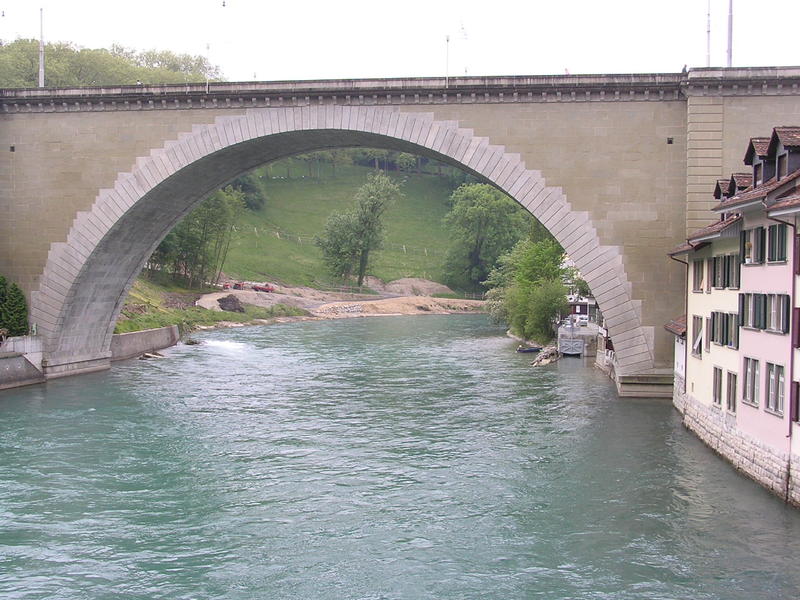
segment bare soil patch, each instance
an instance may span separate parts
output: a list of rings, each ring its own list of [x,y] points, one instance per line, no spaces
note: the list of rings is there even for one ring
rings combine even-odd
[[[220,310],[218,300],[224,296],[235,295],[241,303],[264,307],[269,307],[278,303],[303,308],[318,318],[341,318],[361,316],[425,314],[445,314],[481,311],[485,302],[478,300],[468,300],[445,298],[432,298],[432,294],[453,293],[450,289],[438,283],[422,279],[403,279],[385,284],[371,277],[368,286],[380,292],[383,296],[322,291],[310,288],[273,285],[276,291],[269,293],[246,290],[227,290],[203,295],[197,301],[197,305],[212,310]]]

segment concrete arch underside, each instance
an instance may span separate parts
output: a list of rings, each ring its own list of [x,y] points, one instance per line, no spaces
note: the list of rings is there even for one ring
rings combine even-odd
[[[31,296],[31,320],[37,324],[44,341],[45,373],[50,377],[107,368],[112,332],[127,293],[150,254],[176,223],[207,195],[244,172],[273,160],[299,153],[328,148],[364,146],[404,151],[442,160],[467,171],[506,192],[548,228],[572,258],[593,291],[615,345],[617,374],[636,374],[652,369],[654,361],[652,342],[641,323],[640,302],[633,299],[619,247],[602,245],[588,213],[574,211],[560,188],[548,187],[540,172],[528,169],[518,154],[506,153],[504,148],[459,127],[458,122],[436,121],[430,114],[402,112],[393,107],[356,107],[330,105],[314,107],[266,108],[248,109],[244,115],[218,118],[211,124],[201,125],[139,158],[129,173],[120,173],[113,188],[100,190],[90,210],[78,213],[65,242],[52,243],[38,289]]]

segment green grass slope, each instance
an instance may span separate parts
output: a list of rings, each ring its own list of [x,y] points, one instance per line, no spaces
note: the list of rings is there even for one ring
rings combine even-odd
[[[325,271],[320,250],[313,243],[313,237],[321,232],[330,213],[350,208],[357,188],[364,183],[371,168],[348,166],[338,168],[335,176],[327,175],[320,179],[300,178],[296,170],[292,180],[275,176],[282,171],[272,168],[272,178],[262,169],[263,176],[259,180],[267,199],[264,208],[257,212],[245,211],[238,223],[223,271],[230,277],[251,280],[274,279],[293,284],[321,287],[338,284]],[[447,204],[452,188],[448,179],[431,174],[400,173],[390,172],[390,176],[405,181],[403,188],[405,196],[385,214],[386,243],[383,250],[376,253],[369,273],[385,281],[406,277],[420,277],[441,282],[443,261],[448,245],[447,234],[441,222],[448,210]]]

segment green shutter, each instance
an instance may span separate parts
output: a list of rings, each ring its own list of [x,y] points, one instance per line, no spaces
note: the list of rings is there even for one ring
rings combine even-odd
[[[783,328],[782,326],[783,333],[789,333],[790,315],[790,304],[789,299],[791,298],[787,295],[782,295],[778,297],[780,297],[782,301],[783,323]]]
[[[740,324],[745,322],[744,307],[744,296],[743,292],[738,294],[739,306],[739,322]]]
[[[745,251],[746,231],[742,230],[739,235],[739,262],[744,264],[745,260]]]

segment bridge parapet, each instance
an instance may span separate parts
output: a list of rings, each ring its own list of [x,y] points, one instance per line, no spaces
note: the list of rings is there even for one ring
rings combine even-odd
[[[391,105],[634,101],[675,101],[694,95],[795,95],[800,81],[800,67],[760,67],[731,69],[711,68],[692,69],[685,73],[476,77],[356,79],[262,82],[220,82],[181,84],[93,87],[53,89],[0,89],[0,107],[3,112],[78,112],[83,111],[187,109],[231,109],[317,105],[322,104],[359,105]]]

